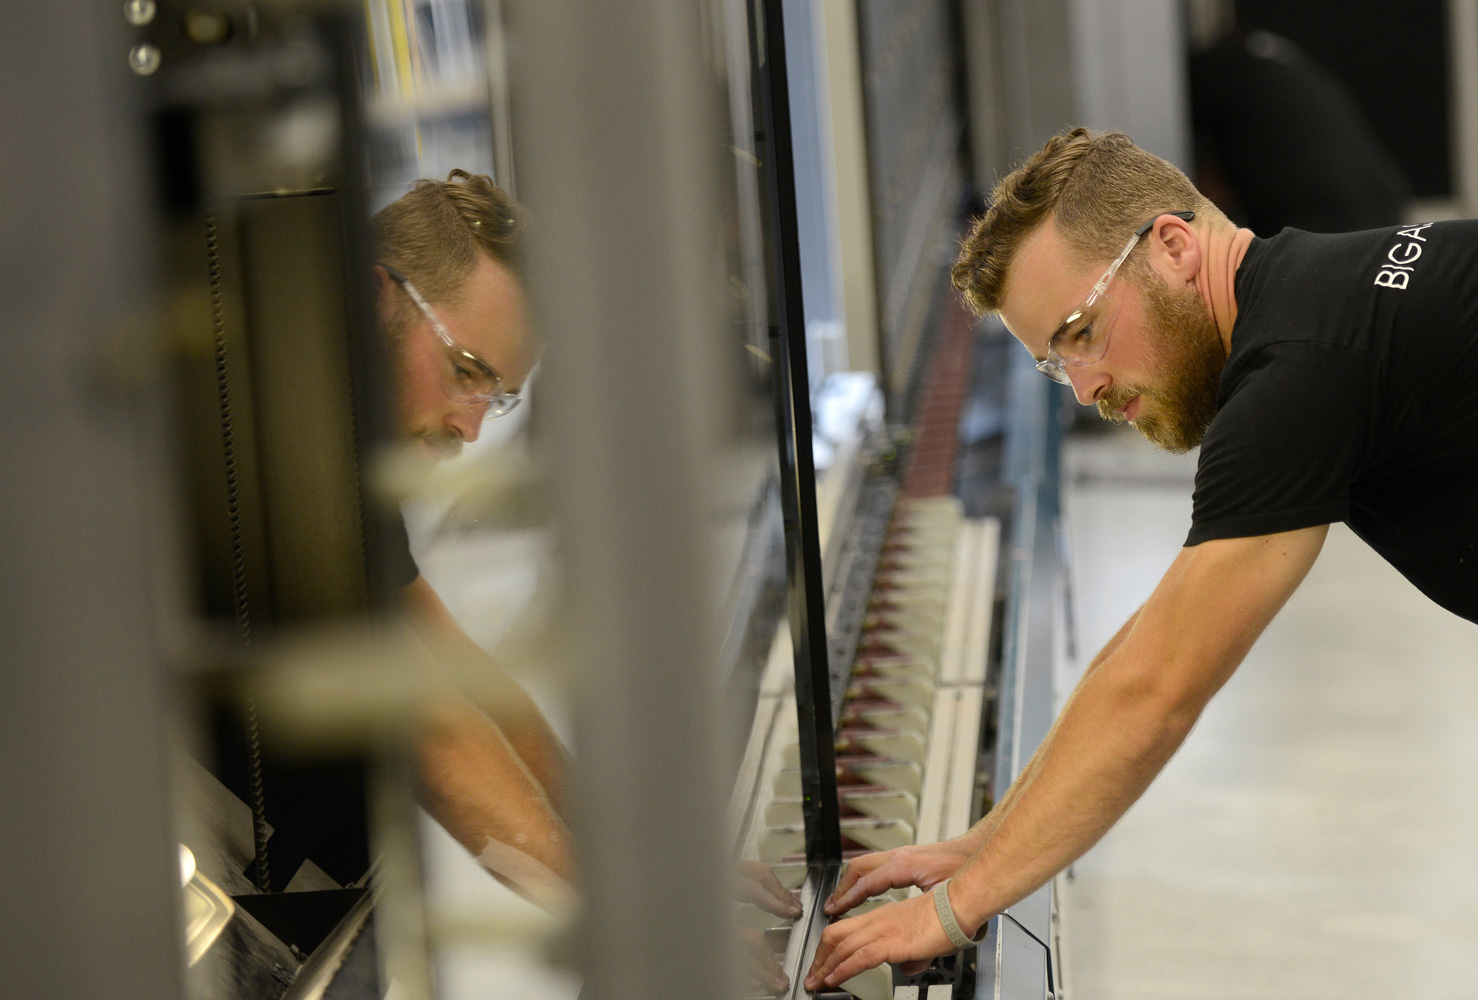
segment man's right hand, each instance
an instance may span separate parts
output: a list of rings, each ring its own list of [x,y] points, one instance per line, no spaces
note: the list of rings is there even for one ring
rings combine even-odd
[[[928,845],[908,846],[861,856],[851,861],[843,873],[836,889],[824,904],[825,912],[830,915],[844,914],[868,899],[894,888],[917,886],[926,891],[953,875],[973,853],[971,847],[957,839]]]

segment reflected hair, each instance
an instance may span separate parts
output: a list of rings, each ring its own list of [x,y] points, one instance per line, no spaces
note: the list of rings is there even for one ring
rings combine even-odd
[[[953,282],[975,314],[1000,313],[1012,262],[1027,237],[1052,218],[1078,264],[1111,262],[1137,227],[1162,213],[1192,209],[1201,218],[1227,220],[1221,211],[1211,204],[1176,166],[1136,146],[1126,134],[1076,128],[1052,137],[1041,149],[995,184],[986,213],[973,222],[950,274]],[[1126,261],[1126,274],[1137,275],[1135,260]]]
[[[418,179],[405,195],[378,211],[370,222],[377,260],[402,272],[428,300],[455,305],[482,252],[521,278],[524,223],[522,210],[490,177],[453,168],[446,180]]]

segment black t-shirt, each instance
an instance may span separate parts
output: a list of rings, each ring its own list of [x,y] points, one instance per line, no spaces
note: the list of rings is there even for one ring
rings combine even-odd
[[[1233,34],[1190,58],[1191,113],[1199,140],[1208,140],[1249,226],[1274,233],[1288,225],[1320,232],[1340,232],[1399,223],[1411,194],[1408,181],[1383,147],[1349,88],[1292,42],[1261,30],[1248,35]]]
[[[1219,390],[1219,410],[1202,444],[1194,495],[1193,526],[1185,544],[1281,532],[1342,520],[1436,603],[1469,620],[1478,621],[1478,221],[1456,221],[1327,236],[1289,229],[1270,239],[1253,239],[1235,278],[1238,316]]]
[[[412,554],[403,516],[398,511],[386,517],[386,533],[384,549],[384,564],[387,583],[397,592],[412,583],[420,574]]]

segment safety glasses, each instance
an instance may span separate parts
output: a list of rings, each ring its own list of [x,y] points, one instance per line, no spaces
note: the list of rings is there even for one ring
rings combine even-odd
[[[486,418],[490,419],[504,415],[518,406],[522,398],[518,393],[505,391],[501,378],[495,370],[457,342],[424,298],[404,274],[387,265],[381,264],[385,271],[406,293],[426,318],[432,330],[445,347],[442,371],[443,388],[452,402],[468,406],[487,406]]]
[[[1070,313],[1049,339],[1046,358],[1036,362],[1036,368],[1046,376],[1063,385],[1072,384],[1065,367],[1091,365],[1102,359],[1107,350],[1109,329],[1117,310],[1107,313],[1100,308],[1096,314],[1089,314],[1103,298],[1110,284],[1124,262],[1138,243],[1151,229],[1160,214],[1137,229],[1091,290],[1082,305]],[[1195,218],[1193,210],[1164,213],[1189,222]]]

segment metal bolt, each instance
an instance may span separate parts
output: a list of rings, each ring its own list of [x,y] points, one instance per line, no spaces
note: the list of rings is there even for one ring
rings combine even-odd
[[[149,76],[158,70],[161,60],[160,50],[154,45],[147,43],[140,43],[129,50],[128,60],[130,68],[139,76]]]
[[[153,21],[157,11],[155,0],[127,0],[124,5],[124,15],[129,24],[138,27],[147,25]]]

